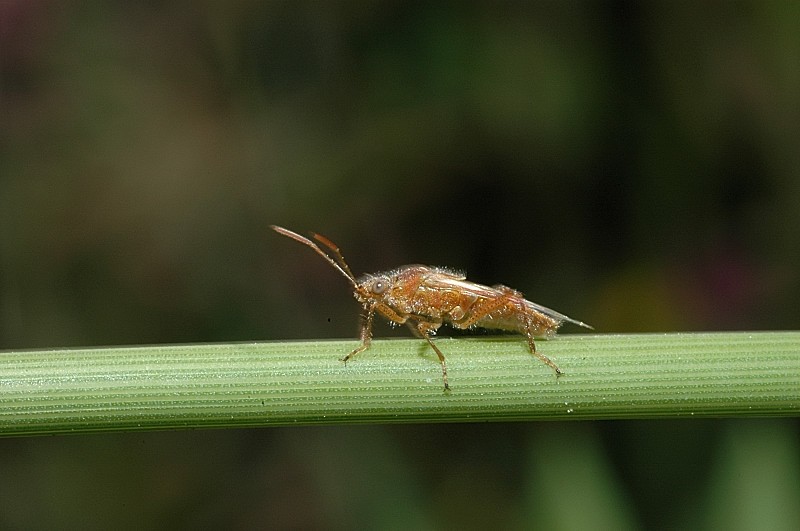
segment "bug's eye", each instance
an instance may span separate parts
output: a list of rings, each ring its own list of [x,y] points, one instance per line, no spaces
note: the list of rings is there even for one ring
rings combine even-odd
[[[386,289],[388,284],[385,280],[381,279],[379,279],[374,282],[372,286],[372,290],[375,294],[379,294],[383,293]]]

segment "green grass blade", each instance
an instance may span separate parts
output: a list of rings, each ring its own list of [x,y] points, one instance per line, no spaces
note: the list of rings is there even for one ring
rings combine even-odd
[[[494,337],[436,340],[448,359],[451,393],[443,392],[441,372],[434,353],[420,340],[380,340],[345,366],[337,360],[357,345],[356,341],[275,342],[0,352],[0,435],[216,427],[356,423],[479,421],[495,420],[648,418],[686,416],[795,416],[800,414],[800,332],[738,332],[630,335],[567,335],[538,343],[539,349],[559,364],[565,375],[557,379],[551,370],[528,353],[525,341],[517,337]]]

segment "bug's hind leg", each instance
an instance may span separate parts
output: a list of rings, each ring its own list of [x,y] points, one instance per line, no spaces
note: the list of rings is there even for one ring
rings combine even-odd
[[[556,377],[558,377],[563,374],[559,367],[549,358],[545,355],[537,351],[534,338],[532,323],[529,320],[525,325],[525,333],[531,353],[555,371]]]

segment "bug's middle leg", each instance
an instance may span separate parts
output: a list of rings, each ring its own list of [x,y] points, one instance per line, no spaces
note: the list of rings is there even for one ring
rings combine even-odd
[[[431,336],[441,325],[441,323],[423,321],[419,321],[416,326],[416,332],[425,340],[436,353],[442,368],[444,388],[445,392],[450,390],[448,381],[446,360],[440,349],[436,346],[431,337]]]

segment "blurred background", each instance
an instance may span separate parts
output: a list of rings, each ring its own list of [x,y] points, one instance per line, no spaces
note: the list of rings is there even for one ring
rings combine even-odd
[[[345,281],[313,253],[267,230],[270,224],[323,233],[339,244],[357,275],[415,262],[465,269],[473,281],[511,285],[535,301],[594,325],[598,332],[796,329],[800,313],[800,3],[789,1],[715,2],[630,2],[170,1],[155,2],[0,0],[0,349],[310,338],[356,338],[358,308]],[[800,436],[796,420],[632,422],[338,427],[150,433],[0,440],[0,528],[169,529],[197,527],[319,529],[388,528],[656,528],[796,529],[800,527]],[[385,325],[376,326],[378,337],[397,334]]]

